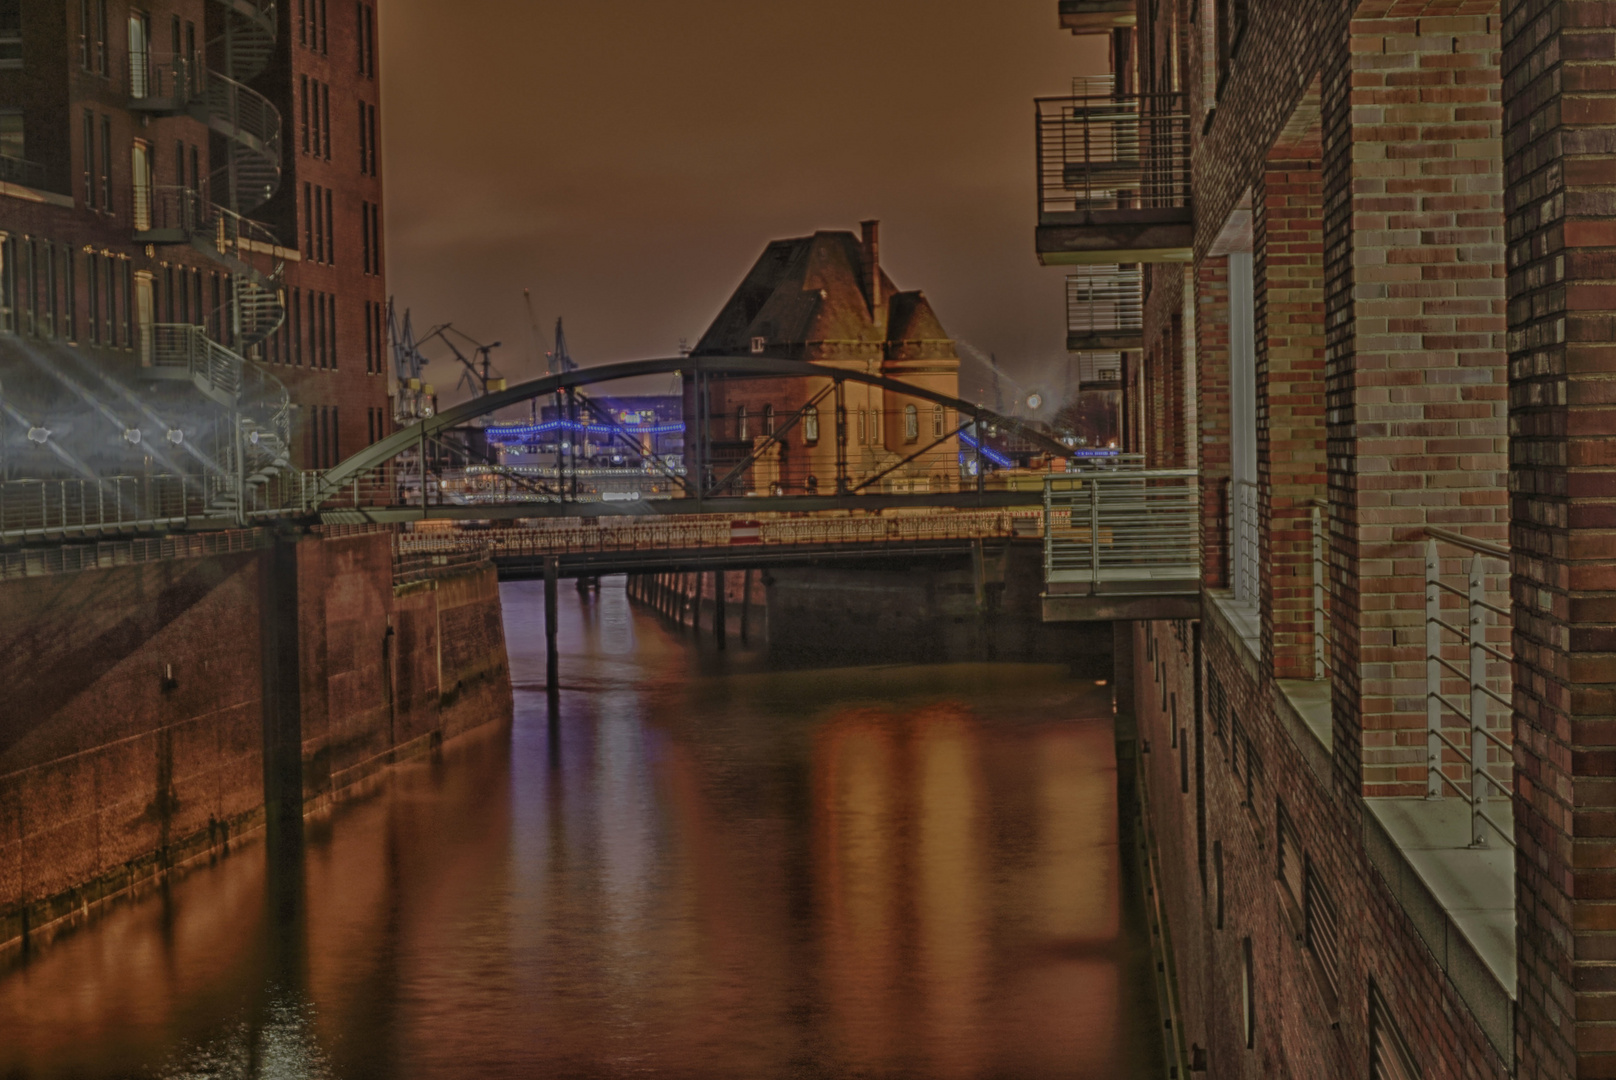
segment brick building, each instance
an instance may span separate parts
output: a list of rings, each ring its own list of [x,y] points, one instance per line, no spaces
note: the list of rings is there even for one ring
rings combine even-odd
[[[1176,1000],[1174,1069],[1221,1077],[1616,1077],[1616,667],[1616,481],[1612,466],[1616,225],[1616,4],[1594,0],[1059,0],[1063,26],[1112,36],[1113,82],[1103,93],[1040,101],[1040,256],[1046,264],[1145,263],[1141,349],[1126,355],[1127,442],[1154,467],[1193,468],[1200,478],[1200,618],[1117,623],[1118,711],[1134,714]]]
[[[846,425],[845,482],[852,491],[867,483],[885,492],[953,491],[961,486],[960,417],[952,408],[871,386],[814,378],[713,378],[698,389],[694,378],[685,378],[686,465],[709,473],[708,485],[734,473],[733,490],[801,494],[837,494],[838,467],[837,414]],[[695,356],[751,355],[797,360],[891,378],[950,397],[958,397],[959,356],[923,292],[897,290],[880,265],[879,222],[868,221],[858,237],[849,232],[825,232],[771,243],[692,351]],[[703,427],[713,444],[712,461],[701,464],[695,448]],[[697,408],[697,394],[705,397],[705,409]]]
[[[10,0],[0,5],[0,462],[5,478],[191,475],[222,492],[220,477],[240,476],[251,486],[295,469],[331,465],[384,434],[388,424],[376,3],[309,0]],[[226,491],[216,496],[219,509],[234,502]]]

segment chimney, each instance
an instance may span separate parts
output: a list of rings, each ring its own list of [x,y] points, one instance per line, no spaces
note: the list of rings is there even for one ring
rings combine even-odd
[[[880,264],[879,239],[879,220],[862,221],[861,268],[865,291],[865,297],[870,309],[872,320],[879,325],[884,325],[885,315],[883,304]]]

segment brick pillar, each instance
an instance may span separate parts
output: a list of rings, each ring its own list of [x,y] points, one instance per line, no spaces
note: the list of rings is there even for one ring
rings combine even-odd
[[[1616,4],[1586,0],[1505,0],[1503,25],[1508,227],[1510,470],[1514,627],[1518,970],[1517,1042],[1520,1077],[1616,1077],[1616,809],[1616,571],[1611,560],[1616,551],[1616,317],[1616,201],[1610,155],[1616,148]]]
[[[1426,748],[1423,654],[1423,527],[1431,523],[1495,542],[1504,538],[1506,464],[1501,116],[1497,5],[1459,0],[1363,0],[1337,55],[1325,58],[1323,97],[1325,176],[1327,450],[1330,464],[1333,696],[1338,763],[1360,781],[1365,795],[1419,795],[1425,791]]]
[[[1201,524],[1202,580],[1207,587],[1220,588],[1230,586],[1228,506],[1230,469],[1229,362],[1229,288],[1227,258],[1209,256],[1196,267],[1194,281],[1196,293],[1196,344],[1198,356],[1198,380],[1196,404],[1200,495],[1202,503]]]
[[[1278,679],[1313,679],[1313,570],[1311,514],[1325,490],[1324,407],[1323,179],[1317,94],[1315,89],[1269,154],[1254,196],[1254,245],[1256,288],[1256,360],[1261,583],[1260,594],[1265,668]]]

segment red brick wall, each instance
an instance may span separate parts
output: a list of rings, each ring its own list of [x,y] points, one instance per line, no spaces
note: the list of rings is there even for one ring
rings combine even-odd
[[[1303,118],[1302,130],[1273,150],[1254,196],[1254,244],[1256,287],[1256,356],[1261,588],[1264,664],[1276,679],[1313,679],[1313,590],[1312,523],[1313,501],[1324,496],[1324,406],[1323,181],[1319,132]]]
[[[1362,730],[1362,779],[1366,794],[1417,795],[1424,791],[1426,750],[1423,630],[1423,524],[1460,529],[1482,540],[1503,538],[1505,435],[1504,417],[1501,116],[1497,24],[1473,3],[1464,17],[1440,14],[1457,6],[1397,4],[1378,1],[1361,5],[1347,44],[1352,59],[1344,85],[1336,71],[1326,73],[1326,139],[1340,140],[1341,107],[1350,108],[1350,142],[1331,145],[1347,158],[1328,171],[1328,210],[1351,215],[1351,291],[1331,288],[1332,359],[1332,511],[1336,533],[1337,668],[1353,675],[1341,700]]]
[[[1612,344],[1616,246],[1609,152],[1616,139],[1616,8],[1606,1],[1508,0],[1504,5],[1504,72],[1509,216],[1510,510],[1514,608],[1518,989],[1517,1031],[1521,1078],[1616,1076],[1612,968],[1616,850],[1616,755],[1615,574],[1616,480],[1610,449],[1616,430],[1616,348]]]
[[[1229,335],[1229,289],[1227,259],[1206,259],[1196,267],[1197,422],[1199,477],[1202,504],[1201,527],[1202,581],[1207,587],[1229,587],[1233,580],[1229,557],[1230,466]]]
[[[0,714],[0,946],[14,943],[25,929],[46,934],[108,898],[156,880],[175,867],[218,852],[229,839],[261,825],[265,783],[260,585],[270,550],[0,581],[0,608],[9,614],[0,636],[0,671],[11,707]],[[495,574],[491,568],[394,590],[388,533],[300,542],[297,550],[304,805],[316,809],[380,770],[397,756],[510,714],[511,696]]]

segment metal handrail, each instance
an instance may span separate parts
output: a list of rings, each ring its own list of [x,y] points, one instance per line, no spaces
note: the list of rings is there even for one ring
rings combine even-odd
[[[1130,96],[1081,96],[1038,98],[1035,103],[1039,167],[1038,192],[1040,217],[1112,210],[1186,208],[1190,205],[1190,119],[1185,94]]]
[[[1079,481],[1053,476],[1044,481],[1044,568],[1046,585],[1087,585],[1088,592],[1151,591],[1198,586],[1200,574],[1198,472],[1192,469],[1137,470],[1083,474]]]
[[[1327,678],[1328,672],[1325,643],[1328,612],[1326,606],[1327,590],[1326,543],[1323,512],[1319,501],[1315,500],[1310,510],[1312,561],[1313,615],[1313,668],[1315,681],[1321,681]]]
[[[1076,268],[1067,278],[1067,337],[1118,336],[1137,336],[1143,331],[1143,289],[1141,268],[1136,264],[1129,267],[1114,265],[1097,265]]]
[[[47,171],[44,165],[33,161],[2,154],[0,154],[0,182],[10,183],[36,189],[45,189],[47,182]]]
[[[1511,681],[1508,672],[1488,677],[1488,658],[1509,663],[1511,655],[1486,642],[1490,613],[1505,619],[1510,611],[1487,601],[1484,559],[1509,559],[1509,548],[1427,526],[1425,632],[1427,724],[1427,799],[1442,799],[1445,785],[1453,787],[1471,806],[1471,847],[1486,847],[1489,827],[1513,847],[1515,839],[1485,812],[1491,786],[1508,797],[1512,787],[1489,773],[1487,758],[1489,740],[1506,756],[1513,746],[1487,726],[1489,698],[1510,710],[1511,698],[1488,683]],[[1465,587],[1462,591],[1442,581],[1438,541],[1448,543],[1471,553]],[[1442,619],[1443,594],[1454,595],[1466,605],[1468,620],[1463,627]],[[1470,732],[1468,748],[1448,737],[1443,730],[1444,714],[1456,716]],[[1463,668],[1443,656],[1445,632],[1466,650],[1469,665]],[[1468,705],[1462,705],[1443,691],[1444,672],[1468,688]],[[1458,780],[1446,774],[1444,766],[1456,763],[1470,771],[1469,791]],[[1444,747],[1453,752],[1453,760],[1444,761]]]

